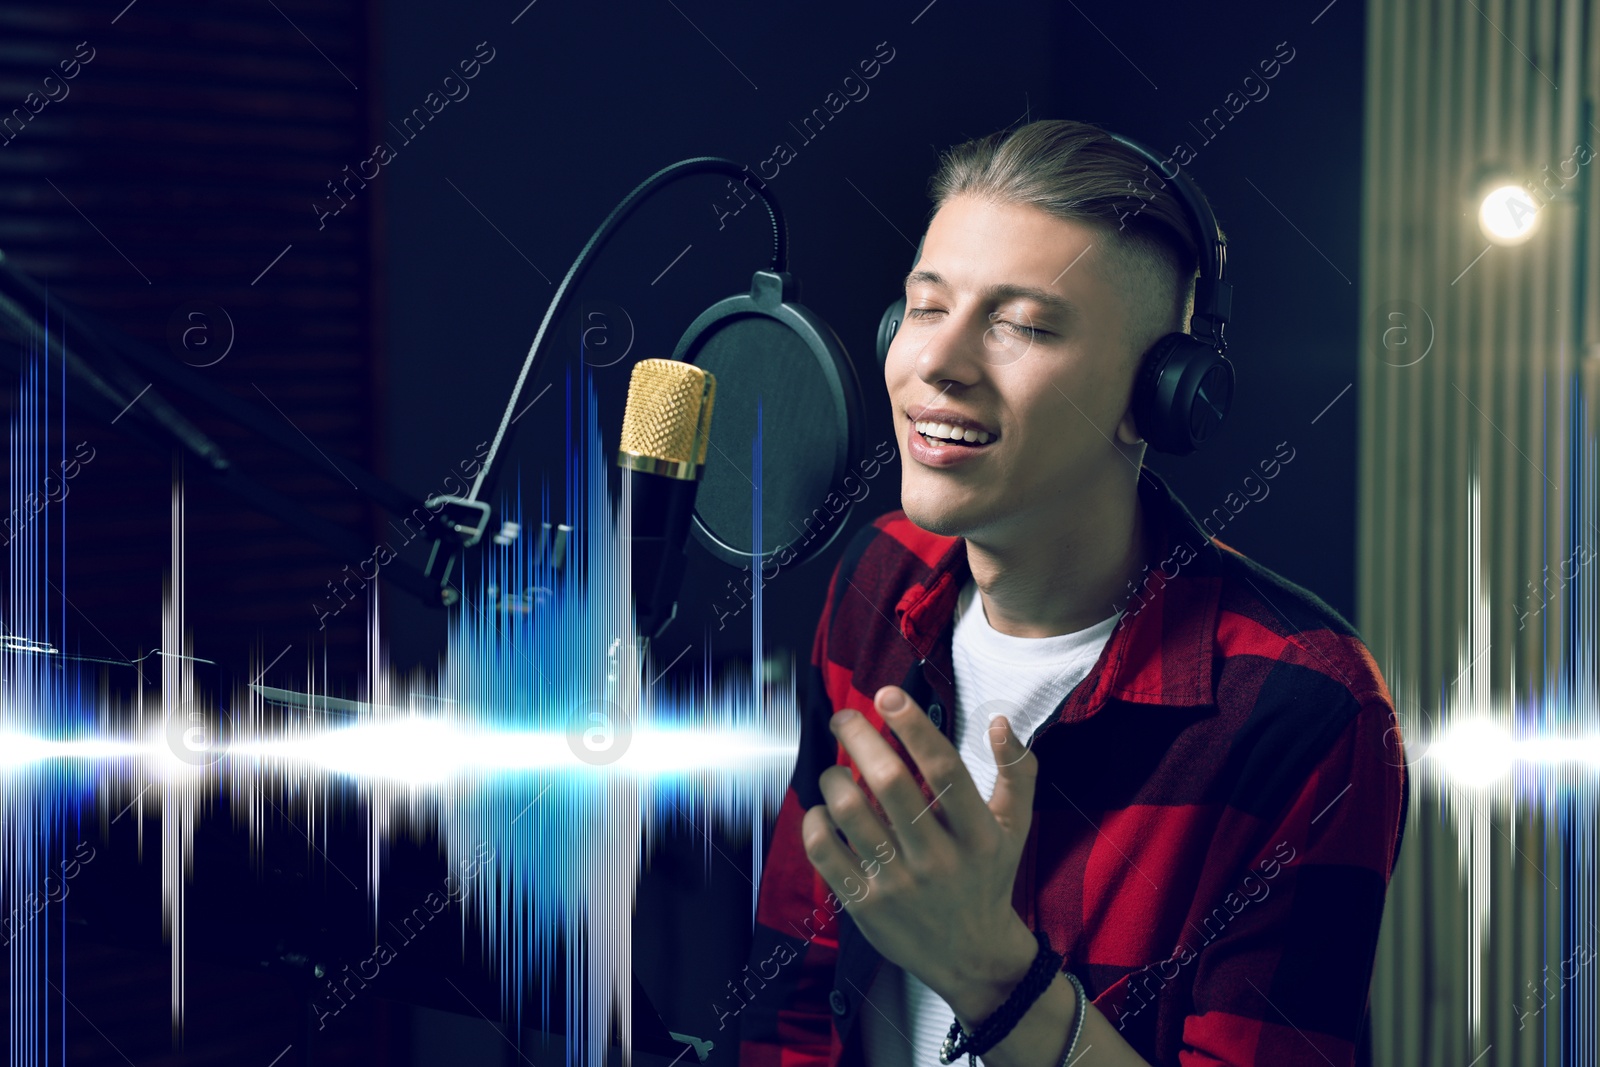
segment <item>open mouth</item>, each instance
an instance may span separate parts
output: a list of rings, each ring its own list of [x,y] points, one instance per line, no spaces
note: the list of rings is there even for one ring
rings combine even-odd
[[[997,441],[998,435],[984,431],[968,429],[935,422],[919,421],[914,424],[914,429],[930,447],[935,449],[953,447],[972,449],[983,448]]]

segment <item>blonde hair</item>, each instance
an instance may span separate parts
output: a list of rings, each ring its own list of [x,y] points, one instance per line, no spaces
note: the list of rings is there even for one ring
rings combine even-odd
[[[1131,307],[1126,338],[1137,356],[1164,333],[1186,330],[1192,312],[1199,251],[1193,223],[1173,184],[1143,158],[1098,127],[1081,121],[1043,120],[966,142],[944,152],[928,187],[934,213],[952,197],[967,195],[1034,207],[1065,221],[1091,224],[1108,233],[1110,280],[1130,296]]]

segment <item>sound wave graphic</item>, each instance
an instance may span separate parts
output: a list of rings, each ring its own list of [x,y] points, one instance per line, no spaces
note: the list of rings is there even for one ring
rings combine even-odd
[[[355,798],[366,822],[366,867],[342,874],[366,892],[380,952],[391,939],[377,928],[386,844],[406,836],[440,840],[454,881],[445,890],[498,965],[503,1015],[511,1018],[560,971],[571,992],[561,1010],[573,1061],[596,1066],[606,1057],[614,1024],[631,1014],[632,919],[642,851],[674,828],[751,833],[758,886],[764,833],[792,772],[799,739],[793,673],[773,682],[762,672],[762,582],[752,588],[752,669],[744,679],[667,680],[633,627],[630,556],[631,498],[611,499],[593,391],[586,376],[577,447],[568,448],[567,480],[577,538],[569,565],[557,567],[527,539],[485,548],[465,586],[436,679],[400,680],[387,668],[374,598],[368,605],[368,673],[359,702],[248,685],[228,694],[202,691],[184,615],[184,485],[173,479],[171,564],[163,606],[163,650],[145,661],[159,681],[159,697],[102,693],[91,679],[64,667],[48,636],[62,627],[61,602],[45,567],[63,508],[41,508],[9,538],[0,656],[0,912],[11,982],[9,1061],[36,1064],[63,1009],[48,978],[48,900],[86,859],[52,861],[84,838],[84,817],[159,814],[163,928],[171,944],[171,1025],[182,1036],[185,993],[185,906],[193,870],[195,830],[220,795],[254,844],[272,821],[290,820],[316,849],[330,810]],[[1553,816],[1564,844],[1562,949],[1597,942],[1595,816],[1600,796],[1600,698],[1596,684],[1596,568],[1578,568],[1562,587],[1572,636],[1561,673],[1519,701],[1494,697],[1485,660],[1490,602],[1482,590],[1477,483],[1473,483],[1470,540],[1472,616],[1461,641],[1462,674],[1441,694],[1435,728],[1422,730],[1417,701],[1399,699],[1418,794],[1427,789],[1454,828],[1468,906],[1470,1021],[1478,1028],[1492,886],[1488,856],[1515,843],[1494,823],[1508,811],[1533,808]],[[50,397],[35,351],[19,385],[19,413],[8,434],[12,514],[52,495],[41,473],[65,460],[44,454]],[[1570,516],[1570,529],[1596,531],[1593,441],[1572,462],[1582,514]],[[350,993],[351,976],[325,975],[314,1009],[321,1018],[338,1012]],[[1600,981],[1592,967],[1572,976],[1573,1003],[1594,1003]],[[760,522],[760,417],[754,450],[755,522]],[[520,521],[520,500],[503,515]]]
[[[1434,804],[1455,837],[1459,879],[1465,892],[1468,1019],[1474,1041],[1481,1037],[1496,881],[1493,861],[1496,856],[1544,882],[1534,890],[1558,919],[1551,956],[1568,961],[1600,944],[1600,859],[1596,853],[1600,790],[1600,659],[1597,655],[1599,573],[1594,566],[1576,566],[1570,575],[1560,568],[1559,605],[1566,623],[1554,632],[1565,638],[1550,674],[1519,685],[1514,675],[1501,694],[1492,685],[1488,654],[1493,630],[1484,559],[1480,480],[1474,469],[1468,493],[1468,620],[1458,638],[1460,673],[1442,688],[1431,728],[1424,729],[1420,700],[1396,697],[1405,722],[1405,743],[1415,776],[1412,795],[1413,815],[1423,798]],[[1570,1016],[1564,1021],[1568,1039],[1589,1050],[1571,1062],[1594,1062],[1593,1048],[1600,1047],[1600,1020],[1593,1007],[1600,999],[1600,975],[1587,966],[1561,978]],[[1570,512],[1558,519],[1580,545],[1597,537],[1595,446],[1591,435],[1573,446]],[[1519,817],[1531,811],[1542,817],[1532,840],[1518,840]],[[1575,426],[1589,425],[1580,389],[1576,389]],[[1558,868],[1559,884],[1545,871]],[[1545,948],[1543,932],[1535,932],[1538,945]]]
[[[164,604],[159,700],[93,693],[87,680],[62,666],[44,636],[52,631],[42,565],[51,527],[48,514],[11,541],[0,677],[0,905],[8,914],[51,874],[48,863],[91,809],[159,814],[164,930],[171,943],[171,1018],[176,1042],[184,1022],[185,902],[193,869],[195,827],[222,794],[255,846],[272,817],[293,819],[314,849],[323,814],[354,791],[367,823],[365,884],[376,929],[385,843],[401,835],[438,836],[456,882],[449,890],[499,966],[503,1016],[519,1018],[526,998],[563,968],[570,992],[562,1020],[572,1062],[603,1063],[617,1019],[625,1062],[631,1058],[632,920],[642,850],[672,828],[686,825],[705,838],[720,828],[752,834],[758,876],[765,826],[783,797],[799,744],[793,673],[771,682],[762,672],[760,590],[752,617],[753,667],[745,680],[666,681],[633,627],[630,558],[631,496],[611,501],[593,391],[585,374],[580,447],[569,449],[567,478],[578,537],[566,566],[555,567],[530,539],[486,548],[463,592],[436,680],[402,682],[386,667],[374,598],[368,604],[368,673],[361,702],[250,686],[225,695],[197,688],[192,643],[184,623],[183,483],[173,476],[171,569]],[[36,922],[8,933],[12,997],[11,1063],[37,1063],[51,1015],[45,937]],[[44,465],[42,385],[34,368],[23,380],[21,413],[11,429],[11,497],[24,500]],[[328,974],[315,1011],[335,1013],[350,989]],[[754,477],[759,523],[759,432]]]

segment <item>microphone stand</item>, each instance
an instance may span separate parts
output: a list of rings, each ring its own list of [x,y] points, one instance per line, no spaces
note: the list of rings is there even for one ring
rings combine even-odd
[[[426,514],[424,528],[433,545],[421,570],[396,558],[382,570],[393,583],[432,608],[458,604],[461,592],[450,581],[464,551],[480,544],[492,520],[491,498],[525,390],[539,377],[549,330],[575,286],[614,232],[650,197],[676,181],[703,174],[719,174],[749,184],[749,168],[722,157],[702,156],[682,160],[660,169],[631,190],[594,231],[560,282],[525,356],[487,454],[465,498],[439,493],[421,501],[348,459],[329,456],[262,409],[233,395],[167,354],[115,330],[90,313],[56,304],[56,316],[70,328],[50,331],[26,308],[48,306],[48,293],[0,253],[0,327],[21,342],[44,337],[47,357],[54,355],[86,393],[71,400],[105,422],[126,422],[125,431],[155,447],[176,447],[237,497],[343,557],[360,558],[370,550],[363,539],[345,528],[313,515],[299,502],[259,482],[232,463],[222,448],[170,403],[156,385],[187,394],[205,408],[315,465],[330,464],[366,499],[394,516],[413,516],[420,507]],[[756,178],[754,191],[769,213],[773,244],[769,270],[782,274],[787,268],[787,232],[780,206],[765,184]],[[543,523],[540,548],[564,557],[570,526]],[[518,535],[516,524],[506,522],[493,540],[504,544]]]
[[[729,159],[708,156],[688,158],[660,169],[631,190],[598,227],[580,251],[557,288],[527,352],[487,454],[467,497],[452,501],[464,508],[481,506],[496,485],[504,453],[512,437],[523,394],[537,380],[543,365],[548,331],[575,286],[616,230],[650,197],[676,181],[702,174],[718,174],[746,182],[751,178],[747,168]],[[787,232],[781,209],[772,193],[757,178],[755,192],[766,207],[772,227],[773,248],[769,269],[774,272],[787,271]]]
[[[91,314],[49,300],[47,291],[0,252],[0,330],[22,343],[34,340],[44,343],[47,359],[58,359],[79,389],[68,396],[74,406],[156,448],[175,449],[248,505],[275,518],[343,558],[358,559],[372,552],[369,538],[315,515],[298,501],[258,481],[231,461],[225,450],[167,400],[163,388],[189,395],[199,408],[226,419],[315,466],[332,465],[365,499],[397,517],[425,513],[424,527],[437,546],[443,542],[457,550],[476,544],[488,522],[487,507],[469,518],[432,498],[423,502],[352,461],[324,453],[278,416],[234,395],[171,356],[121,333]],[[460,597],[445,575],[435,575],[398,559],[384,566],[385,576],[425,604],[436,607],[454,604]],[[50,306],[54,328],[50,330],[28,308]]]
[[[449,581],[463,551],[480,544],[493,516],[489,502],[525,388],[538,377],[549,329],[572,289],[612,233],[650,196],[675,180],[706,173],[748,178],[746,169],[730,160],[698,156],[661,169],[634,188],[595,231],[565,275],[535,334],[484,462],[466,498],[435,494],[422,502],[348,459],[329,457],[260,409],[215,385],[171,357],[114,330],[90,314],[57,305],[56,314],[70,329],[49,331],[26,307],[48,305],[48,293],[0,254],[0,327],[22,342],[44,338],[47,358],[54,355],[87,395],[72,400],[107,423],[127,421],[126,432],[154,446],[178,449],[241,499],[339,554],[358,558],[366,552],[365,542],[347,529],[315,516],[298,502],[257,481],[234,465],[221,447],[173,406],[155,385],[185,393],[201,405],[312,463],[326,462],[347,479],[364,498],[396,516],[413,515],[419,505],[428,512],[425,528],[433,543],[426,566],[420,570],[397,559],[383,567],[388,578],[429,606],[448,607],[459,602],[460,593]],[[622,691],[624,676],[637,685],[637,665],[648,661],[649,633],[636,637],[633,663],[623,663],[620,637],[608,648],[606,698],[613,707],[636,704],[637,694]],[[758,191],[770,215],[774,242],[771,271],[786,270],[787,236],[780,208],[762,184]],[[550,553],[558,570],[565,562],[572,526],[542,523],[540,551]],[[646,1043],[652,1052],[686,1045],[671,1062],[676,1064],[690,1047],[703,1063],[713,1044],[673,1032],[663,1041],[655,1034]],[[641,1018],[665,1030],[634,975],[635,1018],[627,1023],[636,1030]],[[310,971],[300,974],[307,1010],[304,1035],[309,1055],[313,1047]],[[273,690],[263,695],[281,702],[313,704],[316,697]],[[493,541],[505,544],[518,535],[517,525],[505,522]],[[513,593],[504,600],[513,606],[524,593]]]

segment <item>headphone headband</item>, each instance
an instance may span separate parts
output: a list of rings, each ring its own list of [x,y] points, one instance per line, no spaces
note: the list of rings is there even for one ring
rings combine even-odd
[[[1151,164],[1165,181],[1171,181],[1177,188],[1178,198],[1186,208],[1199,240],[1199,277],[1196,284],[1195,310],[1190,322],[1190,334],[1221,352],[1226,352],[1225,326],[1231,315],[1231,284],[1226,281],[1226,243],[1207,200],[1179,168],[1168,174],[1163,160],[1147,147],[1128,137],[1105,130],[1107,135]]]

